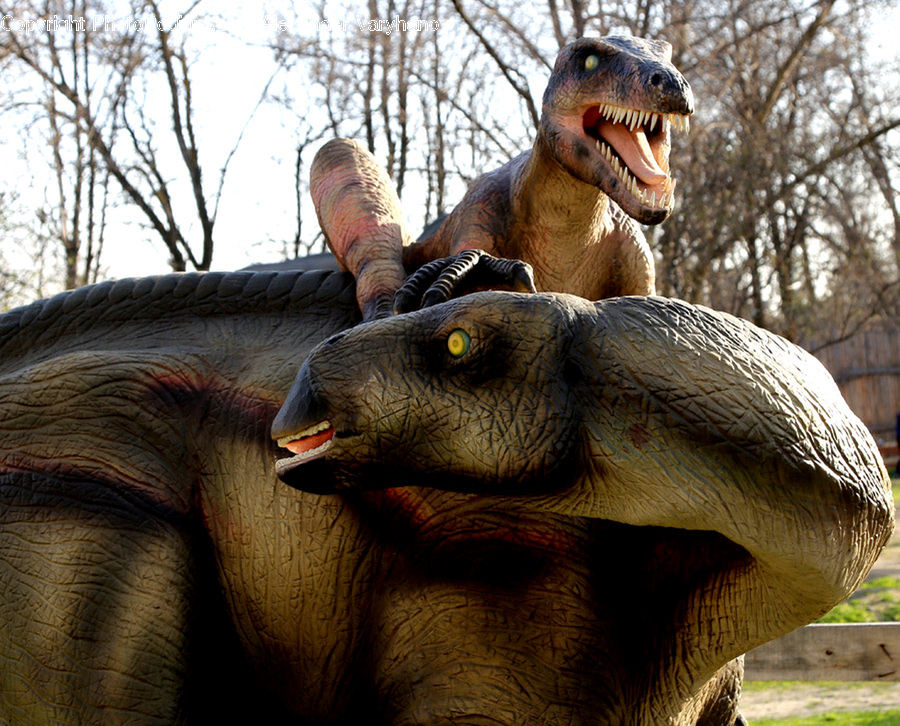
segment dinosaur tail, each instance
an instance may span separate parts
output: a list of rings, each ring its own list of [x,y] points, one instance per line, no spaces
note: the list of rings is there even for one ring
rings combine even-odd
[[[330,247],[343,269],[350,271],[356,279],[358,304],[365,320],[390,315],[394,295],[406,277],[402,261],[402,247],[411,240],[400,210],[399,200],[392,182],[370,153],[357,142],[347,139],[335,139],[325,144],[317,153],[310,172],[310,190],[321,228]]]

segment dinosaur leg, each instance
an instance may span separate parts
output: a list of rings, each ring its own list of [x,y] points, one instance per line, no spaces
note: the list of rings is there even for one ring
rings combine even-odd
[[[358,303],[365,321],[390,315],[393,296],[403,283],[406,276],[402,261],[402,248],[410,239],[400,209],[398,197],[391,181],[369,152],[356,142],[348,139],[334,139],[321,148],[313,161],[310,177],[310,190],[322,230],[341,267],[351,272],[356,279]]]

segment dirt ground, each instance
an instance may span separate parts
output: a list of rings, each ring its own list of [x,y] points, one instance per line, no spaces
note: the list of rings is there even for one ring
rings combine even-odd
[[[765,718],[779,718],[811,716],[840,711],[876,711],[900,708],[900,682],[884,683],[802,683],[798,682],[784,683],[747,682],[741,701],[741,711],[752,726],[754,720]],[[880,577],[900,577],[900,524],[867,578],[869,580]],[[895,479],[895,503],[898,490]]]
[[[850,711],[877,711],[900,709],[900,683],[786,683],[768,684],[757,682],[745,684],[745,691],[741,700],[741,711],[751,726],[759,719],[815,716],[831,712]]]

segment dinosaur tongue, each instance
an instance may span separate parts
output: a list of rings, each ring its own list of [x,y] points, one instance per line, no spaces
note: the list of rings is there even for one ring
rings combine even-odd
[[[661,183],[667,178],[667,174],[658,164],[651,150],[643,129],[637,129],[633,132],[629,131],[626,125],[600,120],[597,126],[597,131],[605,140],[609,142],[635,176],[647,185],[655,185]]]
[[[333,427],[318,433],[285,443],[283,447],[295,454],[303,454],[310,453],[326,444],[331,442],[335,433]]]

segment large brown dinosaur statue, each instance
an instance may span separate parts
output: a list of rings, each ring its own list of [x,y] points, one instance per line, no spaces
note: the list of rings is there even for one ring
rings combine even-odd
[[[739,665],[721,666],[744,648],[822,613],[862,576],[890,532],[891,512],[877,450],[818,365],[786,342],[720,314],[648,298],[628,298],[592,305],[564,297],[492,293],[353,328],[360,319],[350,275],[308,272],[186,275],[100,284],[0,315],[0,724],[141,724],[393,725],[456,724],[572,725],[730,724],[739,687]],[[270,425],[301,363],[322,340],[300,380],[315,381],[315,424],[327,416],[337,434],[329,451],[341,481],[315,461],[285,474],[308,489],[369,488],[332,497],[302,492],[277,482]],[[505,492],[495,498],[427,489],[380,489],[397,482]],[[358,471],[340,472],[353,444],[359,452]]]
[[[666,42],[613,36],[596,39],[581,39],[561,48],[543,98],[542,115],[533,148],[475,181],[459,205],[430,236],[412,244],[392,182],[367,151],[353,141],[338,138],[324,145],[312,163],[310,188],[321,226],[337,260],[357,278],[359,305],[366,320],[390,313],[393,296],[410,273],[431,261],[454,256],[465,250],[482,250],[496,257],[520,260],[530,264],[537,290],[572,293],[593,300],[619,295],[654,293],[654,258],[637,224],[660,224],[673,209],[675,184],[669,169],[670,129],[686,127],[694,104],[688,83],[671,63],[671,48]],[[470,283],[465,274],[475,267],[473,285],[494,272],[498,282],[523,291],[530,283],[521,268],[496,263],[491,258],[467,253],[462,264],[447,270],[450,259],[430,267],[398,299],[399,312],[417,307],[419,299],[440,273],[447,273],[425,304],[437,302]]]

